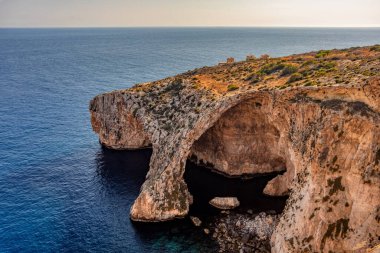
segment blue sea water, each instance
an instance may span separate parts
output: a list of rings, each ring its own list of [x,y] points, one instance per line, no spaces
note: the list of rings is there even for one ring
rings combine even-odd
[[[380,28],[359,29],[275,28],[132,28],[116,29],[0,29],[0,252],[205,252],[213,246],[200,232],[193,229],[186,223],[158,226],[133,224],[129,219],[129,209],[137,195],[146,174],[150,155],[150,150],[135,152],[118,152],[102,149],[91,129],[87,104],[91,98],[102,92],[129,87],[135,83],[155,80],[198,67],[215,64],[230,56],[242,61],[247,54],[279,56],[316,50],[380,44]]]

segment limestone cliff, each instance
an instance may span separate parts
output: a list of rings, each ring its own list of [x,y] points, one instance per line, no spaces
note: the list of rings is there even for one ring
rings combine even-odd
[[[97,96],[90,103],[91,120],[94,131],[98,133],[101,143],[110,148],[117,149],[143,148],[151,145],[153,149],[149,171],[140,193],[130,211],[132,219],[138,221],[163,221],[187,216],[191,197],[183,178],[186,159],[191,158],[229,176],[282,171],[287,171],[269,182],[264,192],[270,195],[289,195],[287,205],[271,239],[272,252],[327,252],[364,251],[379,244],[380,231],[380,46],[369,47],[315,52],[272,59],[259,59],[198,69],[159,81],[137,85],[130,89],[111,92]]]

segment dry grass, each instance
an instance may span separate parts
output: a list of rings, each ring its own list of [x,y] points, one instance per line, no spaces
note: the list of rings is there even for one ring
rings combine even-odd
[[[249,89],[283,89],[289,87],[303,86],[340,85],[346,85],[350,84],[351,80],[357,80],[359,75],[361,82],[380,73],[380,46],[376,45],[370,47],[354,48],[342,50],[326,50],[277,58],[257,59],[210,67],[205,67],[193,70],[179,75],[174,78],[178,79],[187,80],[197,89],[207,89],[221,95],[231,92],[239,92],[240,89],[232,90],[227,89],[229,85],[233,85],[243,88],[247,85]],[[163,85],[169,79],[164,79],[153,83],[135,86],[134,89],[148,91],[154,89],[155,86]],[[294,70],[284,72],[290,66],[294,67]],[[294,74],[298,78],[294,80]]]

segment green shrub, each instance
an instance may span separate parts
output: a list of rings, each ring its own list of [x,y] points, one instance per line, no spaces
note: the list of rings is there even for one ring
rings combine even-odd
[[[260,80],[261,82],[261,76],[259,74],[253,73],[255,74],[252,74],[245,78],[245,81],[249,81],[250,84],[254,84],[259,82]]]
[[[331,52],[327,50],[321,50],[317,52],[316,57],[317,58],[322,58],[326,56]]]
[[[380,52],[380,45],[374,45],[376,46],[372,46],[370,49],[370,51],[373,51]]]
[[[288,83],[292,83],[303,79],[303,75],[299,73],[295,73],[289,78]]]
[[[285,65],[282,71],[281,76],[285,76],[293,74],[297,72],[298,70],[298,68],[296,66],[292,65]]]
[[[268,75],[276,72],[282,70],[285,66],[284,64],[280,63],[271,63],[263,66],[258,72],[258,74],[264,75],[264,74]]]
[[[336,63],[334,62],[324,62],[320,65],[323,69],[324,68],[328,70],[333,69],[336,67]]]
[[[323,76],[327,74],[327,71],[324,69],[319,69],[319,70],[315,72],[315,75],[318,77]]]
[[[317,64],[317,61],[315,60],[308,60],[304,62],[301,66],[301,67],[310,66],[308,65],[313,65]]]
[[[227,91],[232,91],[238,89],[239,87],[237,85],[231,84],[229,85],[228,85],[227,89],[229,90]]]
[[[313,83],[310,81],[307,82],[303,85],[307,87],[308,86],[313,86]]]

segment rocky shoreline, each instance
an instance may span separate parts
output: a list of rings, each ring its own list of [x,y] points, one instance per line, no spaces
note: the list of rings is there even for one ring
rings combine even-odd
[[[243,253],[247,252],[267,253],[271,252],[270,239],[279,221],[280,215],[273,211],[255,213],[251,210],[247,210],[247,212],[223,211],[219,214],[212,217],[211,221],[203,222],[197,217],[190,217],[195,226],[203,230],[206,236],[208,236],[218,244],[218,252],[236,252]]]

